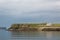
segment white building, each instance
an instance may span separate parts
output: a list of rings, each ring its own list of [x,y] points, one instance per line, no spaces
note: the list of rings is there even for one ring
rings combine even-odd
[[[51,26],[52,24],[51,23],[47,23],[46,26]]]

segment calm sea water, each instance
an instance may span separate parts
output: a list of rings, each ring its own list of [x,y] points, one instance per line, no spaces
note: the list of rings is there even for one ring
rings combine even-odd
[[[0,30],[0,40],[60,40],[60,32],[13,32],[4,30]]]

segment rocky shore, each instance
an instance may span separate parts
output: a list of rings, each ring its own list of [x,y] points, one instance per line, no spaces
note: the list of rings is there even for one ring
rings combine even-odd
[[[46,26],[46,24],[12,24],[10,28],[7,29],[10,31],[60,31],[60,27],[58,26],[59,27],[54,26],[50,25],[52,26]]]

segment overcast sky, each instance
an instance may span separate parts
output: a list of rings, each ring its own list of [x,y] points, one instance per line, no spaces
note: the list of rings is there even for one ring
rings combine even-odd
[[[40,22],[45,22],[56,23],[60,23],[60,0],[0,0],[0,26],[5,26],[3,27],[8,26],[9,26],[14,23],[24,23],[31,22],[35,22],[39,23]]]

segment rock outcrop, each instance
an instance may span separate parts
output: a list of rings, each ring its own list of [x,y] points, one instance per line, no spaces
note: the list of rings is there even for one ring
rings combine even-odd
[[[46,26],[46,24],[12,24],[10,28],[7,30],[14,31],[60,31],[60,27],[58,26],[57,28],[54,24],[54,26]]]
[[[11,27],[7,30],[14,31],[18,31],[16,30],[21,31],[37,31],[38,29],[38,27],[36,27],[40,24],[15,24],[11,25]]]

